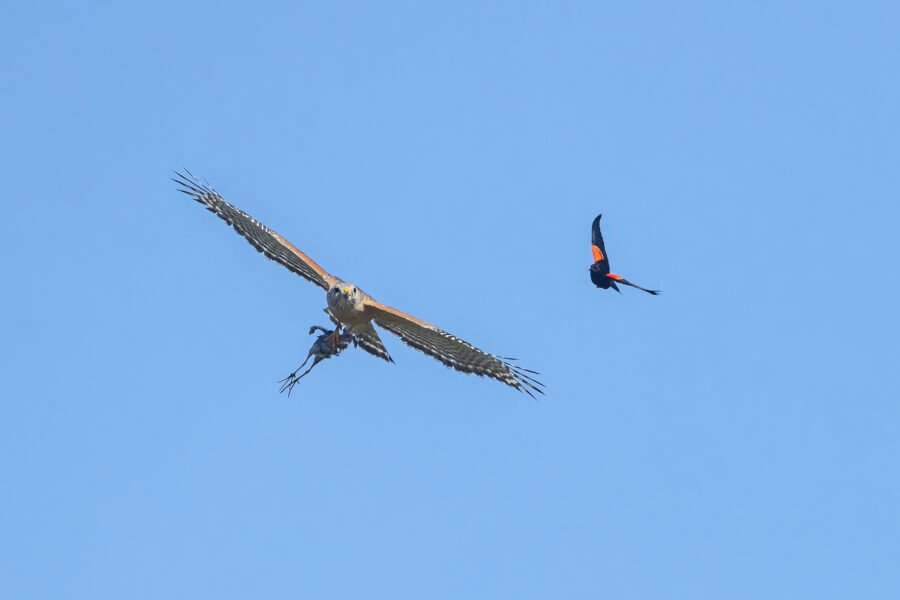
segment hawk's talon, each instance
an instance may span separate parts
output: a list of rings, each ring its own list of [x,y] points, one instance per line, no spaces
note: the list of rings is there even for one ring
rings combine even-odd
[[[331,333],[331,340],[332,348],[335,353],[338,353],[341,342],[342,337],[340,331],[340,327],[338,327]]]

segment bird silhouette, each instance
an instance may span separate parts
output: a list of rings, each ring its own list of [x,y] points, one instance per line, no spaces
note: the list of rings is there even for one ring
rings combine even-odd
[[[617,283],[633,287],[654,295],[661,294],[660,290],[653,290],[642,287],[631,282],[621,276],[611,272],[609,262],[600,228],[600,221],[603,214],[599,214],[592,223],[592,250],[594,261],[590,268],[590,279],[599,288],[607,289],[611,288],[620,293]]]

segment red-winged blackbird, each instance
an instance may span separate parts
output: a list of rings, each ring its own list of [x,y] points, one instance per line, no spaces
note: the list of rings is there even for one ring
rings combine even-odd
[[[647,289],[637,285],[618,275],[610,272],[609,262],[599,225],[602,214],[596,217],[592,224],[592,249],[594,262],[590,268],[590,276],[591,280],[597,287],[605,289],[612,288],[620,292],[616,282],[640,289],[652,295],[658,295],[661,291]]]

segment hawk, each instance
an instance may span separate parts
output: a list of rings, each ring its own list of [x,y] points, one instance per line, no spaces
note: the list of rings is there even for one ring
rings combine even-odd
[[[612,288],[621,293],[616,283],[620,283],[626,285],[642,290],[652,295],[657,295],[661,293],[659,290],[652,290],[641,287],[614,273],[610,273],[610,267],[599,225],[602,215],[601,213],[594,220],[592,224],[592,250],[594,261],[590,268],[590,277],[592,282],[599,288],[605,289]]]
[[[389,362],[394,362],[381,340],[373,323],[398,337],[409,346],[434,358],[446,366],[464,373],[492,378],[534,398],[534,393],[542,393],[543,384],[532,377],[536,372],[508,363],[512,359],[492,355],[432,324],[377,301],[360,288],[329,273],[310,257],[277,233],[228,202],[207,183],[200,181],[187,170],[181,173],[176,172],[173,181],[180,186],[178,190],[188,195],[229,224],[256,249],[267,257],[321,288],[325,291],[328,315],[337,326],[332,338],[335,349],[341,342],[341,326],[349,334],[360,348],[373,355]]]

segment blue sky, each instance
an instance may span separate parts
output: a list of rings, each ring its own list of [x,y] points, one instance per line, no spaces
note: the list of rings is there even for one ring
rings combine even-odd
[[[900,140],[900,11],[890,3],[601,3],[156,3],[126,8],[116,3],[36,4],[7,1],[0,17],[2,248],[2,402],[0,406],[0,596],[11,598],[703,598],[895,598],[900,592],[898,273],[895,257]],[[322,292],[259,255],[214,217],[175,191],[168,174],[184,166],[209,180],[225,197],[286,236],[332,271],[387,302],[540,372],[549,392],[539,403],[491,381],[456,374],[384,333],[396,366],[353,350],[321,365],[287,398],[275,383],[298,365],[309,348],[308,325],[325,322]],[[600,211],[613,270],[664,295],[596,290],[588,281],[590,220]]]

